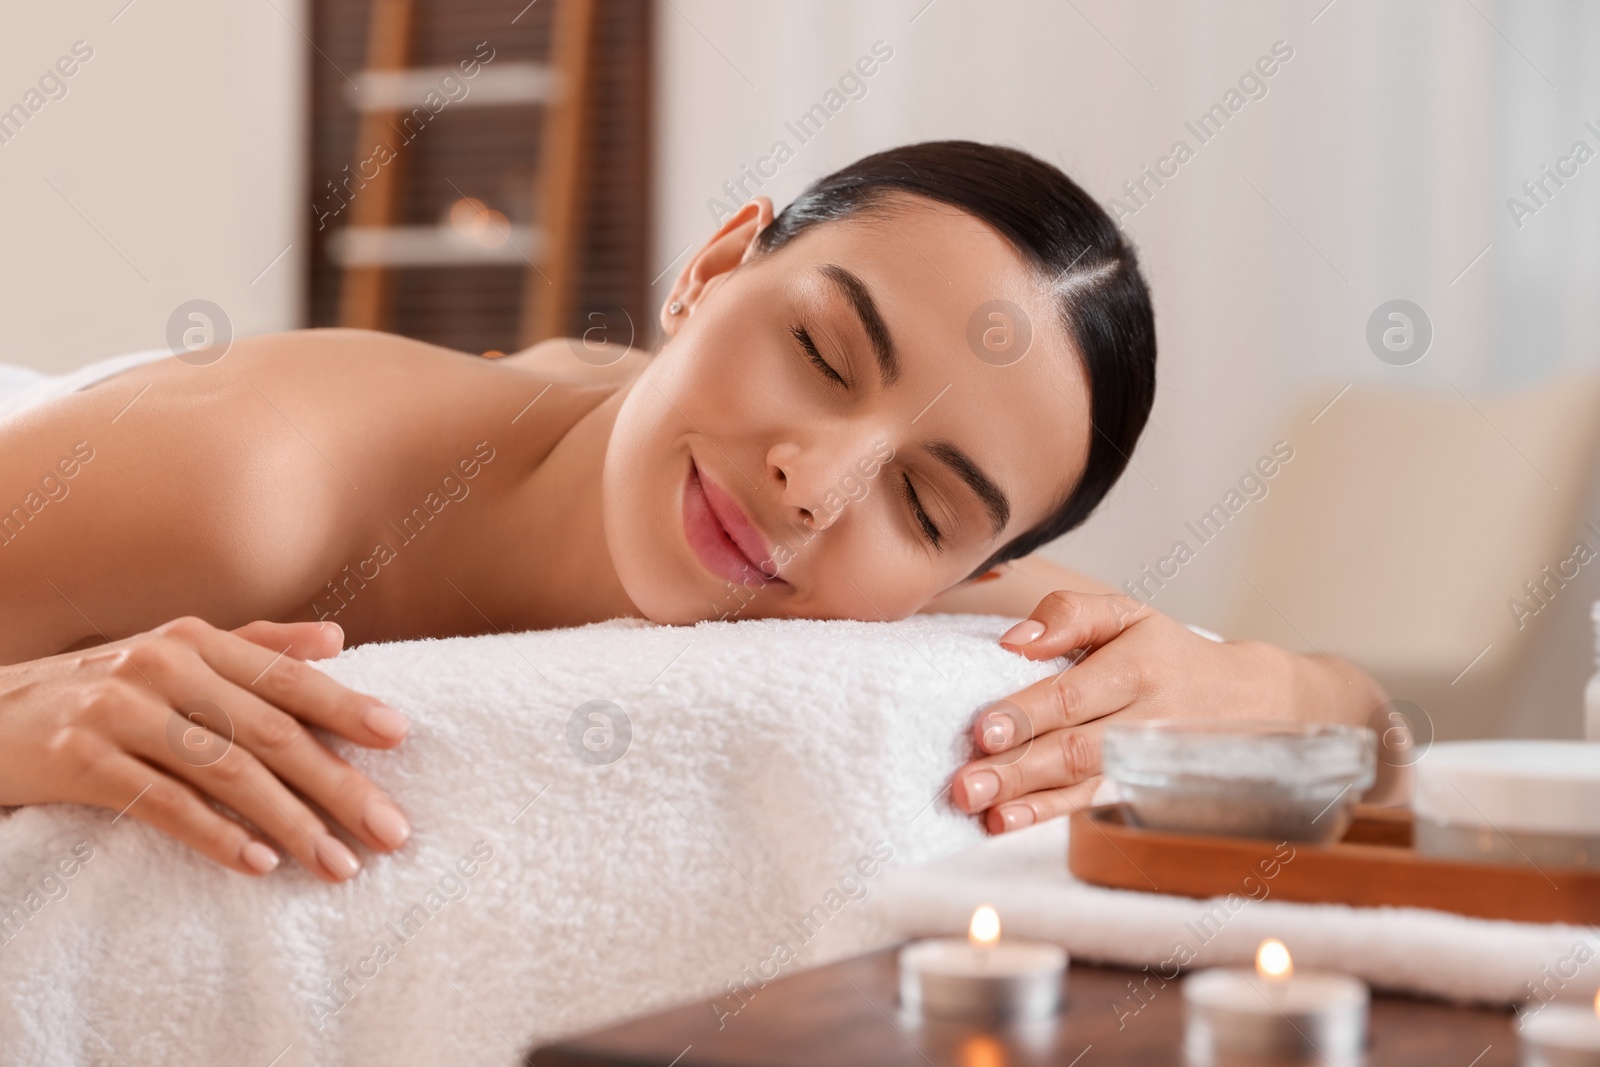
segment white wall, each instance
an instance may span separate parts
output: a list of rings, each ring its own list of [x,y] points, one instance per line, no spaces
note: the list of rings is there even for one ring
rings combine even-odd
[[[0,150],[0,360],[58,372],[122,351],[165,345],[167,317],[183,302],[202,297],[224,308],[237,335],[289,328],[300,324],[303,266],[306,44],[294,25],[305,26],[304,0],[134,0],[91,0],[66,4],[9,5],[0,39],[0,109],[18,102],[77,40],[93,49],[93,56],[66,82],[67,96],[46,102]]]
[[[659,7],[657,269],[712,227],[706,200],[785,133],[783,123],[808,107],[877,39],[894,47],[894,59],[762,190],[780,206],[811,180],[865,153],[903,141],[956,137],[1013,143],[1061,165],[1104,204],[1180,138],[1197,143],[1184,129],[1280,39],[1295,53],[1268,82],[1267,96],[1250,102],[1124,225],[1139,247],[1155,297],[1161,357],[1158,401],[1131,470],[1093,520],[1052,549],[1062,561],[1119,584],[1168,551],[1184,522],[1215,502],[1280,435],[1291,410],[1310,396],[1332,397],[1349,382],[1464,393],[1537,383],[1565,370],[1600,366],[1600,160],[1590,163],[1538,214],[1515,227],[1505,201],[1582,135],[1586,118],[1600,128],[1600,8],[1575,2],[1517,5],[1489,0],[1394,5],[1368,0],[1194,3],[1030,0],[999,4],[962,0],[742,2],[675,0]],[[1182,619],[1216,623],[1241,591],[1239,538],[1231,529],[1163,591],[1157,606]],[[1392,297],[1418,302],[1434,322],[1434,347],[1419,364],[1397,368],[1378,361],[1363,339],[1369,314]],[[1560,703],[1588,669],[1585,611],[1564,612],[1560,682],[1545,711],[1520,715],[1518,730],[1562,732]]]

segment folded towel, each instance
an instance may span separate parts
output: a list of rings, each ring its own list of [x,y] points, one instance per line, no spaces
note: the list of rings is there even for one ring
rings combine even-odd
[[[997,908],[1004,933],[1062,943],[1075,957],[1137,968],[1127,994],[1104,1006],[1126,1024],[1153,995],[1173,995],[1178,968],[1252,964],[1260,940],[1274,936],[1287,942],[1298,970],[1330,970],[1353,974],[1382,989],[1431,995],[1459,1001],[1505,1004],[1528,1000],[1535,1011],[1547,1000],[1589,1001],[1600,984],[1600,936],[1589,927],[1482,920],[1417,908],[1365,908],[1285,902],[1271,898],[1271,878],[1242,870],[1235,896],[1204,900],[1091,886],[1074,878],[1066,868],[1068,823],[1060,820],[986,841],[912,871],[894,871],[884,877],[872,907],[904,936],[964,933],[974,908],[985,902]]]
[[[1026,661],[994,643],[1013,619],[928,616],[897,623],[749,621],[682,628],[616,622],[562,631],[364,646],[325,665],[330,676],[391,703],[411,717],[412,736],[391,754],[337,742],[333,746],[398,799],[415,825],[413,838],[397,855],[371,856],[353,883],[330,887],[289,863],[263,880],[223,871],[128,817],[73,805],[27,808],[0,819],[0,1064],[316,1065],[514,1063],[528,1045],[698,997],[720,1018],[734,1013],[778,973],[879,946],[892,937],[863,902],[891,867],[927,859],[982,839],[975,821],[950,809],[942,794],[950,772],[969,756],[966,732],[975,710],[1062,667]]]

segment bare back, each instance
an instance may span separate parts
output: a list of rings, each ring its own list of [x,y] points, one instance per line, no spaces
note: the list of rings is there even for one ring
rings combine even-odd
[[[353,641],[484,630],[470,602],[421,591],[416,577],[469,550],[475,533],[505,519],[505,504],[573,424],[613,392],[645,358],[632,353],[609,369],[588,368],[557,341],[493,362],[391,335],[347,330],[315,330],[242,339],[218,363],[197,367],[173,358],[141,366],[0,424],[0,662],[17,662],[140,632],[181,615],[196,614],[223,628],[261,619],[337,618]]]

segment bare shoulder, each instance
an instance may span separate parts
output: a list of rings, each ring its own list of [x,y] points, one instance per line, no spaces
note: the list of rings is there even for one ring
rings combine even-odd
[[[487,437],[512,456],[536,457],[611,390],[549,381],[530,370],[387,334],[350,330],[310,330],[241,339],[215,364],[195,366],[173,358],[143,365],[0,424],[0,504],[13,517],[0,548],[0,663],[50,654],[82,640],[133,634],[182,614],[199,614],[220,626],[289,615],[364,542],[372,526]],[[540,419],[515,419],[537,397]]]

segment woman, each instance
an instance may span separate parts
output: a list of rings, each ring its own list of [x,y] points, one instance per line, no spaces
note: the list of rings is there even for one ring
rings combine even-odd
[[[492,362],[401,338],[355,331],[307,331],[248,339],[206,366],[174,358],[139,366],[0,423],[0,486],[25,504],[0,522],[0,803],[82,802],[127,812],[239,872],[266,874],[284,851],[330,882],[354,876],[360,861],[328,826],[331,821],[372,850],[399,848],[410,830],[398,807],[305,729],[318,726],[369,747],[395,747],[406,735],[403,716],[303,665],[352,643],[576,625],[629,614],[665,623],[772,616],[896,619],[924,609],[1029,615],[1000,641],[1032,659],[1090,650],[1072,669],[980,714],[973,734],[983,756],[957,773],[952,799],[1001,833],[1084,805],[1098,784],[1098,733],[1111,720],[1179,715],[1365,722],[1385,696],[1359,669],[1249,641],[1214,643],[1105,586],[1027,555],[1085,520],[1123,470],[1153,403],[1155,346],[1151,305],[1132,250],[1104,212],[1061,172],[1015,149],[946,141],[890,149],[818,181],[776,217],[765,197],[744,204],[685,264],[660,315],[665,339],[652,357],[555,340]]]

